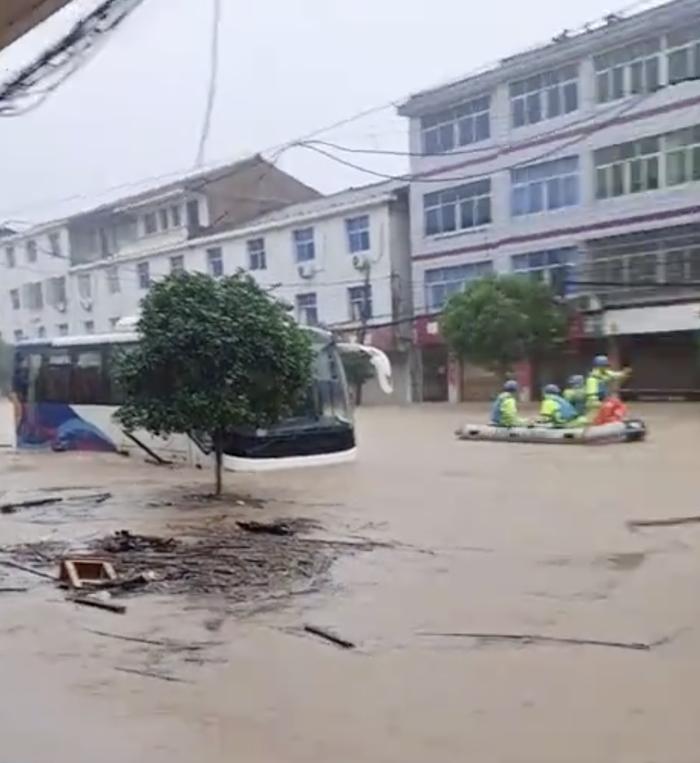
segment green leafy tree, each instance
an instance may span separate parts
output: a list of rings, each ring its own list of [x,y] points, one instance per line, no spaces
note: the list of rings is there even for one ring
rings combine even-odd
[[[342,356],[343,365],[348,383],[353,386],[355,393],[355,403],[359,406],[362,402],[362,392],[364,383],[373,377],[374,371],[370,360],[368,356],[362,353],[347,353]]]
[[[0,339],[0,395],[7,395],[11,391],[12,385],[13,363],[13,348]]]
[[[508,275],[484,278],[468,284],[464,291],[454,294],[448,302],[440,319],[441,331],[452,351],[461,357],[505,375],[516,361],[535,358],[550,350],[565,337],[566,315],[564,308],[556,301],[552,290],[546,285],[520,276]]]
[[[241,273],[218,281],[206,275],[185,273],[171,276],[154,285],[143,301],[138,329],[142,338],[135,350],[124,354],[118,364],[118,375],[125,394],[125,402],[116,415],[128,431],[141,427],[156,435],[205,431],[212,439],[216,466],[216,495],[221,494],[223,445],[226,431],[235,426],[267,426],[290,414],[306,392],[311,376],[312,349],[309,338],[290,317],[287,307],[272,298],[249,277]]]

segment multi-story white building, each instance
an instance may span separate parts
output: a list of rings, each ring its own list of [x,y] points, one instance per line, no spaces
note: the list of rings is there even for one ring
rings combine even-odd
[[[700,390],[695,337],[700,327],[700,4],[695,0],[680,0],[628,18],[610,16],[598,27],[573,36],[564,33],[549,45],[508,58],[489,71],[412,96],[399,110],[410,119],[412,252],[419,345],[425,399],[457,398],[475,391],[479,381],[475,373],[462,373],[448,363],[435,318],[449,296],[470,280],[488,272],[518,272],[552,281],[563,294],[589,296],[579,299],[582,355],[606,347],[634,366],[633,386],[640,392],[658,390]]]
[[[71,278],[79,285],[89,279],[97,330],[106,330],[122,316],[137,314],[141,299],[153,281],[177,271],[204,272],[216,277],[244,270],[292,308],[299,323],[324,325],[352,341],[360,339],[388,352],[393,362],[396,391],[393,400],[403,403],[411,399],[409,373],[412,305],[411,296],[407,190],[394,183],[383,183],[297,203],[222,230],[178,242],[167,242],[146,256],[139,252],[97,260],[71,268]],[[380,395],[370,383],[364,399],[371,401]]]
[[[395,402],[412,400],[410,384],[412,298],[407,189],[398,183],[384,183],[345,191],[325,197],[258,159],[130,197],[46,227],[0,239],[5,262],[0,265],[7,290],[2,317],[2,333],[8,339],[35,338],[71,333],[107,332],[123,317],[138,314],[141,300],[155,280],[179,271],[204,272],[216,277],[246,270],[274,294],[291,305],[300,323],[326,325],[348,340],[368,342],[388,352],[394,364]],[[364,400],[381,399],[378,389],[368,383]]]
[[[149,283],[147,261],[150,256],[295,202],[320,197],[319,193],[256,156],[244,161],[197,173],[81,213],[18,233],[5,230],[0,240],[0,330],[6,341],[108,330],[123,314],[124,305],[138,305],[138,299],[130,301],[128,295]],[[104,283],[95,277],[98,272],[105,276]]]

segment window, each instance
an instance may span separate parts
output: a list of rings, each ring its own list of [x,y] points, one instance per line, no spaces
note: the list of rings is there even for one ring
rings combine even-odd
[[[48,238],[49,242],[49,249],[52,256],[59,257],[62,255],[61,248],[61,240],[59,232],[54,232],[49,234]]]
[[[185,272],[184,263],[184,255],[178,255],[170,257],[170,270],[171,274],[176,274]]]
[[[659,61],[660,41],[658,38],[637,43],[594,57],[594,64],[596,75],[596,98],[598,103],[604,103],[622,98],[629,95],[653,92],[660,87],[660,76]]]
[[[491,223],[491,203],[490,199],[491,187],[491,179],[485,179],[473,183],[424,195],[424,227],[426,236],[452,232],[458,230],[467,229]]]
[[[199,208],[199,201],[195,199],[187,202],[186,207],[187,219],[188,227],[192,230],[198,230],[201,226]]]
[[[94,321],[90,320],[84,322],[84,331],[87,335],[88,334],[94,333]]]
[[[11,289],[10,292],[10,299],[13,310],[18,310],[21,308],[20,293],[18,289]]]
[[[429,270],[425,271],[425,281],[426,303],[429,310],[440,310],[452,294],[462,291],[465,285],[469,282],[493,274],[493,263],[489,260],[479,262]]]
[[[365,252],[370,250],[369,215],[363,215],[345,220],[348,241],[349,253]]]
[[[209,275],[216,278],[222,276],[224,272],[222,250],[220,247],[214,247],[206,250],[207,258],[207,264]]]
[[[660,185],[659,168],[660,138],[657,136],[594,151],[594,162],[596,170],[596,198],[601,199],[649,190],[658,189]]]
[[[57,308],[65,308],[67,301],[66,284],[66,280],[64,276],[50,278],[47,284],[47,301],[50,306]]]
[[[26,243],[26,258],[27,262],[32,263],[37,262],[37,246],[36,241],[32,240],[28,240]]]
[[[106,277],[109,294],[116,294],[121,291],[119,274],[119,270],[117,266],[111,266],[106,271]]]
[[[181,210],[179,205],[172,205],[170,208],[170,219],[171,227],[175,228],[179,228],[181,225]]]
[[[664,141],[666,168],[666,182],[669,186],[681,184],[687,182],[700,180],[700,124],[696,126],[671,133],[665,136]]]
[[[298,294],[296,298],[297,314],[297,318],[299,323],[312,326],[318,324],[317,299],[316,293]]]
[[[675,84],[685,80],[700,78],[700,24],[695,24],[668,34],[667,40],[667,49],[669,80],[669,84]]]
[[[67,336],[69,332],[69,328],[67,323],[61,323],[57,325],[57,332],[59,336]]]
[[[23,302],[26,307],[31,310],[39,310],[43,308],[43,294],[41,282],[36,282],[23,285]]]
[[[98,350],[86,350],[78,352],[72,368],[71,379],[71,391],[74,404],[97,404],[103,402],[106,398],[103,374],[103,364],[102,353]],[[86,333],[93,333],[88,328],[90,321],[85,324]]]
[[[247,241],[247,250],[250,270],[266,270],[266,258],[264,238],[255,238]]]
[[[150,212],[143,215],[144,235],[154,235],[157,231],[157,218],[155,212]]]
[[[22,341],[24,337],[23,332],[24,331],[17,329],[19,330],[15,330],[13,334],[15,342],[17,342]]]
[[[539,122],[578,110],[578,65],[574,64],[556,70],[552,70],[511,83],[509,87],[511,106],[511,119],[513,128]]]
[[[367,284],[348,288],[349,313],[351,321],[366,321],[372,317],[372,294],[371,285]]]
[[[92,282],[91,275],[83,273],[78,275],[78,292],[80,300],[92,300]]]
[[[169,227],[169,219],[168,212],[167,208],[163,208],[158,211],[159,222],[161,231],[167,231]]]
[[[43,326],[39,326],[37,329],[37,338],[46,338],[47,333],[46,332],[46,328]]]
[[[545,210],[553,210],[578,204],[579,200],[579,190],[578,157],[568,157],[552,161],[521,167],[511,171],[512,190],[511,195],[511,212],[513,216],[527,215]]]
[[[116,239],[116,233],[114,227],[100,227],[97,232],[99,244],[99,250],[102,257],[110,257],[117,248]]]
[[[635,284],[653,283],[656,281],[657,259],[657,254],[640,254],[629,257],[627,262],[629,282]]]
[[[13,268],[16,266],[16,262],[15,251],[14,246],[6,246],[5,249],[5,254],[6,264],[8,268]]]
[[[143,290],[146,290],[150,288],[150,266],[148,262],[143,262],[137,264],[137,276],[139,288]]]
[[[299,263],[314,260],[315,256],[314,231],[312,227],[301,229],[293,231],[293,237],[294,241],[296,262]]]
[[[511,268],[514,273],[525,275],[534,280],[548,283],[556,293],[563,296],[575,290],[575,285],[568,282],[572,278],[573,268],[576,262],[577,250],[573,247],[563,248],[511,256]]]
[[[483,96],[466,102],[456,107],[422,117],[421,122],[422,149],[425,154],[436,154],[448,152],[457,147],[485,140],[490,137],[490,96]]]
[[[42,379],[44,387],[43,396],[46,402],[71,402],[71,356],[68,351],[61,349],[51,349],[42,367]],[[68,334],[68,324],[59,324],[58,329],[59,336],[64,336]]]

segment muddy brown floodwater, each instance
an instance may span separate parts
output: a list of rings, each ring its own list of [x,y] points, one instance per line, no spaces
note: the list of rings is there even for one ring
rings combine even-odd
[[[209,489],[210,474],[158,469],[116,457],[71,454],[0,456],[0,491],[80,486],[111,491],[114,497],[88,512],[57,504],[0,516],[0,545],[97,537],[122,529],[165,536],[222,519],[310,518],[323,526],[320,535],[349,542],[367,539],[388,545],[337,558],[326,585],[314,593],[241,606],[215,596],[140,595],[129,599],[125,616],[75,606],[49,582],[1,567],[0,586],[29,586],[28,593],[0,593],[0,763],[193,763],[417,763],[473,760],[482,763],[641,763],[696,763],[700,756],[700,605],[700,524],[629,529],[627,520],[700,514],[700,406],[678,404],[637,407],[651,429],[647,443],[599,447],[458,443],[451,434],[457,425],[485,414],[476,408],[424,407],[362,410],[359,419],[361,457],[356,464],[325,469],[227,477],[229,491],[265,501],[261,508],[233,499],[215,506],[179,497]],[[345,651],[302,630],[305,623],[328,628],[359,646]],[[635,645],[640,648],[572,643],[574,639]],[[156,643],[117,640],[103,633],[142,638]],[[492,634],[488,639],[431,634]],[[493,634],[527,635],[526,639],[494,638]]]

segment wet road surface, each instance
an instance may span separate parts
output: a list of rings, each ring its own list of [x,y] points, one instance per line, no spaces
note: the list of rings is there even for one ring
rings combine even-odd
[[[698,457],[700,406],[658,405],[634,409],[650,424],[650,440],[643,444],[588,447],[456,442],[451,434],[458,424],[484,417],[479,408],[422,407],[360,411],[361,457],[356,464],[318,470],[227,476],[229,490],[269,501],[261,510],[238,504],[207,506],[177,501],[176,495],[209,489],[209,473],[158,469],[116,457],[65,454],[0,457],[0,491],[83,485],[112,491],[115,497],[87,515],[68,516],[58,508],[38,515],[26,512],[0,517],[0,543],[97,535],[124,528],[161,535],[228,512],[244,518],[307,517],[321,521],[326,535],[352,541],[367,538],[391,545],[341,558],[325,591],[236,612],[214,599],[141,596],[130,600],[126,616],[77,608],[51,585],[1,569],[0,585],[30,585],[28,594],[1,594],[0,649],[0,763],[103,763],[220,761],[332,763],[442,761],[696,763],[700,746],[700,609],[696,590],[700,571],[700,525],[629,530],[626,520],[700,514]],[[517,634],[653,645],[649,650],[549,642],[496,641],[429,634],[458,632]],[[193,654],[97,635],[88,629],[147,638],[208,643]],[[304,622],[327,627],[359,645],[346,652],[301,631]],[[176,676],[180,683],[124,672],[123,668]],[[146,506],[166,498],[177,505]]]

